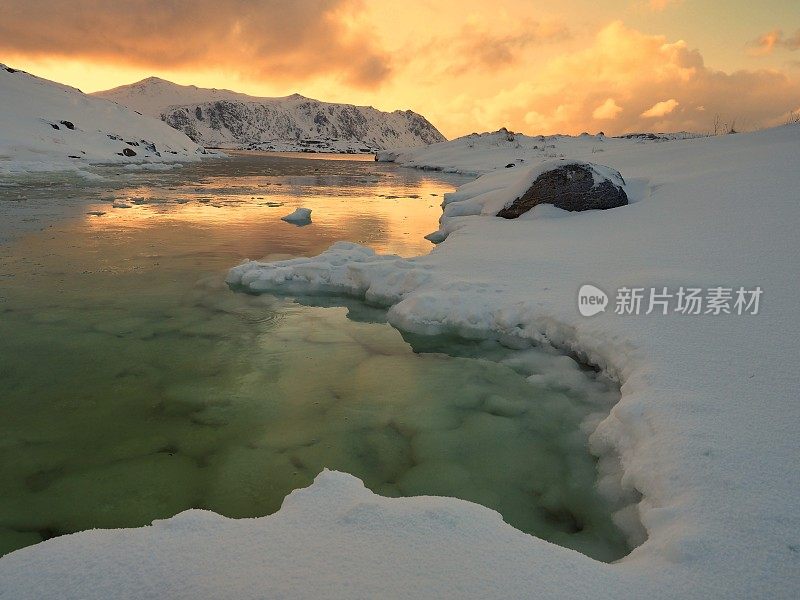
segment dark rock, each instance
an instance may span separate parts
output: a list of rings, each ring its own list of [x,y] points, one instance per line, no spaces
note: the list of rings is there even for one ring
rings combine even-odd
[[[15,73],[17,70],[10,67],[5,67],[5,70],[10,73]]]
[[[51,123],[50,122],[51,127],[56,130],[60,130],[60,128],[57,124]]]
[[[551,204],[566,211],[579,211],[614,208],[628,204],[628,199],[624,189],[608,178],[604,178],[596,185],[591,165],[578,163],[567,163],[556,167],[539,175],[528,190],[510,205],[497,213],[498,217],[510,219],[516,218],[539,204]],[[622,176],[607,167],[602,168],[620,176],[618,181],[624,184]]]
[[[129,157],[136,156],[136,152],[130,148],[124,148],[122,151],[123,155]]]
[[[69,130],[73,130],[75,129],[75,125],[71,122],[69,121],[63,120],[59,122]]]
[[[506,165],[505,168],[514,168],[515,166],[515,164],[514,163],[510,163]]]
[[[135,141],[126,141],[125,143],[131,146],[135,146],[138,147],[139,145],[139,143]]]

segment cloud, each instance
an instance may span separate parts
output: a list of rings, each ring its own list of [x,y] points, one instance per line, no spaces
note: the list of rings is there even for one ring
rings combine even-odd
[[[751,47],[750,54],[760,56],[771,54],[776,47],[792,51],[800,50],[800,28],[791,36],[786,37],[781,29],[775,29],[771,31],[763,34],[749,44]]]
[[[485,23],[469,23],[463,26],[459,32],[447,41],[438,40],[437,45],[441,48],[452,48],[457,63],[449,70],[460,73],[474,69],[476,65],[485,69],[494,69],[506,67],[515,63],[523,51],[535,45],[567,39],[570,35],[568,29],[562,24],[547,24],[525,19],[512,27],[504,28],[500,31],[489,30]]]
[[[738,128],[749,129],[777,124],[782,116],[795,107],[800,93],[800,81],[776,70],[742,70],[728,73],[707,67],[700,52],[680,40],[670,42],[665,36],[644,34],[617,21],[606,25],[582,49],[544,61],[529,78],[477,99],[471,117],[488,129],[502,125],[531,133],[581,133],[589,120],[610,98],[626,109],[617,113],[612,125],[603,129],[610,134],[646,130],[675,131],[710,131],[715,115],[728,122],[736,120]]]
[[[377,85],[389,76],[391,68],[390,58],[373,44],[369,31],[357,18],[362,0],[258,0],[144,0],[117,2],[102,0],[4,0],[0,31],[0,52],[37,58],[64,57],[116,63],[149,68],[223,68],[247,77],[276,80],[302,80],[321,75],[331,75],[353,86],[369,87]]]
[[[614,99],[609,97],[600,105],[595,108],[592,114],[592,118],[600,120],[606,120],[615,119],[619,113],[623,110],[620,106],[618,106]]]
[[[647,118],[662,117],[672,112],[680,103],[674,99],[669,99],[669,100],[657,102],[657,103],[647,110],[641,113],[641,117]]]
[[[682,3],[682,0],[649,0],[648,5],[651,11],[659,12],[663,11],[671,5],[676,5]]]

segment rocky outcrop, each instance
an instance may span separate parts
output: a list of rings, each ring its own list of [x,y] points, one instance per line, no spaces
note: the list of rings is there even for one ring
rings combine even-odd
[[[162,119],[171,126],[182,131],[195,142],[208,146],[230,147],[260,150],[287,150],[372,152],[391,147],[416,147],[445,140],[435,127],[422,116],[411,111],[382,112],[370,107],[325,103],[295,95],[284,99],[249,102],[221,100],[193,105],[168,107],[162,115]]]
[[[624,180],[618,172],[608,167],[575,161],[565,163],[539,174],[527,191],[497,213],[498,217],[510,219],[516,218],[540,204],[550,204],[566,211],[581,211],[614,208],[628,204],[628,198],[623,188]]]

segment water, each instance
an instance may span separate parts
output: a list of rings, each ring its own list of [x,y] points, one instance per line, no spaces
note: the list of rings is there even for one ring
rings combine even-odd
[[[513,526],[604,560],[620,558],[629,549],[595,490],[596,469],[580,424],[608,411],[620,392],[570,359],[539,349],[516,353],[493,343],[403,336],[384,322],[383,311],[343,300],[292,299],[234,293],[222,283],[226,269],[245,258],[315,254],[341,238],[366,243],[380,251],[414,256],[431,248],[421,237],[435,226],[441,195],[464,179],[351,160],[243,155],[229,161],[211,161],[169,173],[121,173],[115,168],[97,169],[107,181],[90,185],[66,176],[0,187],[3,244],[0,253],[0,554],[57,535],[91,528],[140,526],[196,506],[236,518],[274,513],[289,490],[308,485],[324,466],[353,473],[375,492],[392,497],[431,494],[461,497],[497,509]],[[278,219],[300,205],[313,208],[313,224],[299,229]],[[110,208],[114,198],[135,198],[132,209]]]

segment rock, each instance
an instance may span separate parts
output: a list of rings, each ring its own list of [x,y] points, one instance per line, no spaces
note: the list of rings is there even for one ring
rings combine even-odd
[[[514,168],[516,166],[515,163],[509,163],[504,167],[507,168]]]
[[[70,130],[74,130],[75,129],[75,125],[71,122],[66,120],[61,120],[60,123]]]
[[[511,204],[498,212],[496,216],[509,219],[516,218],[540,204],[550,204],[566,211],[581,211],[614,208],[628,204],[628,198],[623,188],[624,180],[618,172],[608,167],[574,161],[561,164],[538,175],[529,189]]]
[[[122,150],[122,154],[129,157],[136,156],[136,152],[130,148],[125,148]]]

